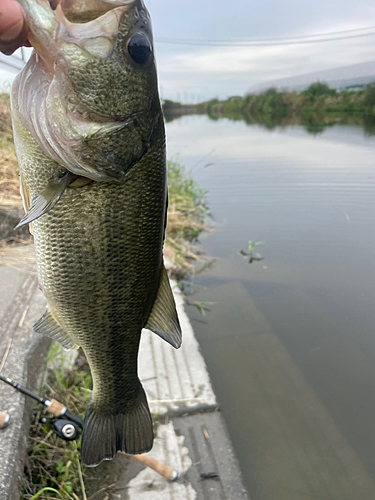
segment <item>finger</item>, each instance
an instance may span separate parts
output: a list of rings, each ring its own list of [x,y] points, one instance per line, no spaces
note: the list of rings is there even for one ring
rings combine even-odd
[[[8,55],[12,54],[16,49],[24,44],[27,40],[27,27],[22,8],[15,0],[0,0],[0,51],[1,51]]]

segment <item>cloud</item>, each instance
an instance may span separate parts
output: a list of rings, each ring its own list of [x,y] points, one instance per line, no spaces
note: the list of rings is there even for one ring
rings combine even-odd
[[[171,94],[183,90],[190,92],[196,92],[200,89],[204,89],[213,96],[219,91],[220,95],[242,94],[253,85],[261,82],[364,62],[374,60],[373,43],[375,36],[370,37],[355,38],[324,43],[262,47],[180,47],[179,51],[174,50],[170,52],[164,47],[159,50],[159,67],[160,79],[166,94]],[[350,24],[334,26],[331,31],[351,29],[355,26]]]

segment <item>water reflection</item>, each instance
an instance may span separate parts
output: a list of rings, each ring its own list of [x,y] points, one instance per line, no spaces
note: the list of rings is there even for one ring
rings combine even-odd
[[[234,112],[223,114],[215,114],[209,113],[206,115],[203,111],[199,114],[208,116],[211,121],[218,121],[224,118],[234,122],[238,121],[243,122],[250,126],[255,125],[259,125],[269,130],[275,129],[279,127],[303,127],[307,133],[315,136],[321,134],[329,127],[340,125],[345,126],[350,125],[362,128],[365,135],[370,136],[375,135],[375,118],[357,114],[343,113],[319,114],[315,113],[300,115],[281,117],[264,114],[256,115],[251,115],[241,112]],[[170,110],[168,109],[164,111],[165,119],[167,123],[177,120],[186,115],[182,110]]]
[[[192,116],[168,123],[169,154],[180,153],[182,161],[192,170],[201,187],[208,190],[208,202],[215,221],[215,231],[200,240],[207,255],[216,259],[197,273],[195,283],[206,288],[196,288],[192,299],[215,302],[204,319],[194,307],[189,310],[222,409],[253,500],[300,500],[304,498],[323,498],[331,500],[375,499],[375,333],[375,292],[375,174],[374,169],[375,141],[360,124],[331,124],[315,136],[306,130],[306,125],[291,125],[269,129],[262,125],[229,120],[212,121],[206,116]],[[267,243],[257,248],[265,261],[250,265],[239,252],[249,239]],[[214,164],[206,169],[199,166],[208,161]]]

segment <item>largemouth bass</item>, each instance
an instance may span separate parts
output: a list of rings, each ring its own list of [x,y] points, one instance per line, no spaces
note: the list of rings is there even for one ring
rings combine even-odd
[[[48,311],[34,326],[35,331],[57,340],[67,349],[81,347],[87,357],[93,377],[93,395],[86,412],[81,451],[83,463],[91,467],[114,457],[117,451],[138,454],[150,451],[153,441],[153,428],[146,397],[137,373],[137,360],[142,327],[152,330],[176,348],[181,345],[181,331],[169,282],[163,263],[162,250],[164,238],[167,199],[164,124],[158,93],[150,17],[142,0],[63,0],[61,4],[44,0],[18,0],[24,9],[30,32],[29,39],[35,50],[23,71],[17,76],[12,89],[12,113],[15,141],[20,170],[20,184],[26,214],[19,225],[32,224],[40,284],[48,302]]]

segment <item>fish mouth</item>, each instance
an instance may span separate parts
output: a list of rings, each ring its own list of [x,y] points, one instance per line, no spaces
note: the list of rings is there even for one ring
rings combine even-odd
[[[84,40],[102,40],[107,47],[116,40],[119,24],[123,14],[133,12],[135,17],[140,13],[143,18],[149,20],[150,16],[142,0],[18,0],[24,10],[29,28],[29,41],[44,62],[48,70],[53,73],[56,60],[61,55],[64,43],[74,43],[81,46]],[[103,52],[103,56],[107,55],[109,48],[107,53]]]
[[[70,22],[77,23],[84,23],[89,22],[99,17],[109,11],[119,7],[129,6],[130,7],[137,3],[142,3],[145,9],[144,5],[142,1],[134,0],[85,0],[81,1],[73,0],[50,0],[58,4],[59,4],[64,15]]]

